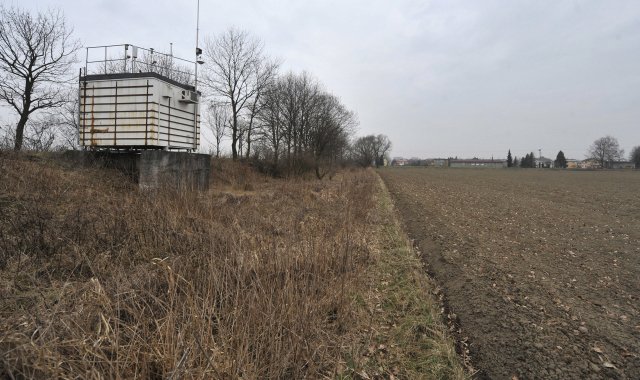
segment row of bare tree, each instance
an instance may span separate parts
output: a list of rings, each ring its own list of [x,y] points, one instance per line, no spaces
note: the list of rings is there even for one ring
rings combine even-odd
[[[322,178],[341,161],[345,160],[349,151],[349,141],[357,125],[357,116],[345,107],[338,97],[330,93],[312,76],[305,72],[299,74],[291,72],[283,74],[278,73],[279,62],[265,56],[263,44],[246,32],[233,28],[214,38],[206,41],[205,52],[207,64],[204,70],[203,85],[212,98],[205,121],[214,135],[216,156],[220,154],[222,139],[227,136],[230,140],[232,157],[258,158],[269,162],[273,171],[299,174],[303,171],[313,170],[318,178]]]
[[[202,66],[201,85],[204,120],[214,136],[214,153],[219,157],[223,143],[230,141],[232,159],[249,158],[266,161],[273,171],[294,174],[312,170],[321,179],[338,164],[348,159],[365,165],[380,164],[390,145],[385,136],[368,136],[351,143],[358,122],[355,113],[346,108],[339,98],[327,91],[319,81],[308,73],[279,73],[279,61],[266,56],[263,42],[243,30],[231,28],[220,35],[206,39],[204,52],[206,64]],[[18,120],[15,127],[4,126],[2,145],[6,148],[10,143],[15,150],[28,149],[49,150],[57,139],[63,145],[75,147],[73,135],[76,128],[77,97],[74,93],[76,54],[81,47],[80,42],[72,38],[72,28],[67,25],[61,11],[38,12],[34,15],[24,10],[0,6],[0,99],[15,111]],[[136,69],[157,72],[185,83],[193,83],[193,72],[173,61],[171,56],[147,51],[136,61]],[[127,71],[127,58],[122,61],[115,60],[98,69],[106,73]],[[62,112],[46,113],[61,108]]]

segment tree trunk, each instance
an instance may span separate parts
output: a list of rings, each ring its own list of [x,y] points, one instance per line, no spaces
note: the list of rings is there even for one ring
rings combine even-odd
[[[246,156],[245,156],[248,160],[250,157],[251,137],[251,128],[252,130],[251,123],[250,124],[250,125],[248,129],[247,129],[246,148]]]
[[[328,172],[322,173],[320,171],[320,161],[317,157],[314,159],[315,173],[318,180],[322,180],[326,174]]]
[[[24,97],[22,105],[22,110],[19,121],[16,127],[14,151],[19,151],[22,149],[24,134],[24,130],[28,120],[30,112],[31,102],[31,97],[33,89],[33,82],[28,78],[26,78],[25,83],[24,93]],[[32,74],[30,69],[29,75]]]
[[[252,108],[251,111],[248,128],[246,141],[247,145],[246,154],[246,158],[248,159],[250,158],[251,138],[251,133],[253,128],[253,124],[256,112],[256,105],[258,101],[258,96],[256,96],[256,98]]]
[[[237,160],[238,155],[237,146],[237,139],[238,141],[237,134],[237,115],[234,108],[233,112],[233,116],[232,137],[232,158],[234,161]]]
[[[28,117],[25,112],[23,113],[16,127],[15,142],[14,149],[15,151],[19,151],[22,149],[24,133],[25,126],[27,122],[28,118]]]

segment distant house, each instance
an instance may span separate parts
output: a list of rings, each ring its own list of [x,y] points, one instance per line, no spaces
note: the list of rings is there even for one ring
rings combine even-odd
[[[566,160],[567,168],[570,169],[576,169],[579,167],[580,163],[580,161],[575,159],[568,159]]]
[[[397,157],[399,158],[394,158],[391,163],[392,166],[404,166],[408,164],[409,162],[409,160],[402,158],[401,158]]]
[[[503,168],[507,167],[507,160],[480,159],[449,159],[449,167],[454,168]]]
[[[581,169],[600,169],[603,167],[602,166],[599,160],[593,158],[589,158],[580,162],[578,166]]]
[[[629,161],[616,161],[611,163],[611,168],[614,169],[635,169],[635,165],[633,162]]]
[[[435,167],[448,167],[449,165],[449,160],[447,159],[437,158],[431,160],[431,165]]]
[[[426,166],[427,164],[426,160],[424,160],[418,157],[413,157],[409,159],[407,165],[412,166]]]
[[[538,157],[540,158],[535,158],[534,163],[536,168],[554,168],[554,160],[544,157]]]

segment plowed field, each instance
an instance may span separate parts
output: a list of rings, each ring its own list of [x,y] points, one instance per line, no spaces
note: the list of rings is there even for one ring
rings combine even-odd
[[[460,328],[459,340],[468,339],[471,358],[480,378],[505,379],[640,379],[640,172],[589,172],[538,170],[426,169],[381,169],[380,174],[388,187],[408,233],[422,253],[430,272],[443,289],[448,310]]]

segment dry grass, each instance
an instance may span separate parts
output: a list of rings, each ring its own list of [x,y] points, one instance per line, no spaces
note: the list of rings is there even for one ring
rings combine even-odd
[[[74,169],[50,160],[0,154],[0,363],[0,378],[328,378],[361,376],[362,367],[344,365],[349,357],[364,357],[373,337],[365,333],[379,318],[361,319],[371,288],[369,284],[381,257],[375,222],[381,207],[374,194],[380,185],[372,171],[345,172],[330,181],[272,180],[259,175],[245,167],[225,162],[214,163],[214,188],[203,194],[166,190],[142,193],[117,173],[92,169]],[[401,377],[414,373],[400,368],[396,373]],[[428,332],[433,320],[424,320]]]
[[[375,194],[377,212],[368,215],[370,225],[375,226],[370,235],[374,238],[370,244],[372,261],[364,275],[366,279],[362,290],[357,295],[359,301],[354,308],[359,318],[368,322],[357,326],[361,344],[347,365],[354,367],[355,377],[425,379],[469,379],[472,368],[466,369],[456,352],[454,344],[442,319],[440,293],[438,288],[427,275],[421,258],[400,226],[390,195],[381,180]]]

